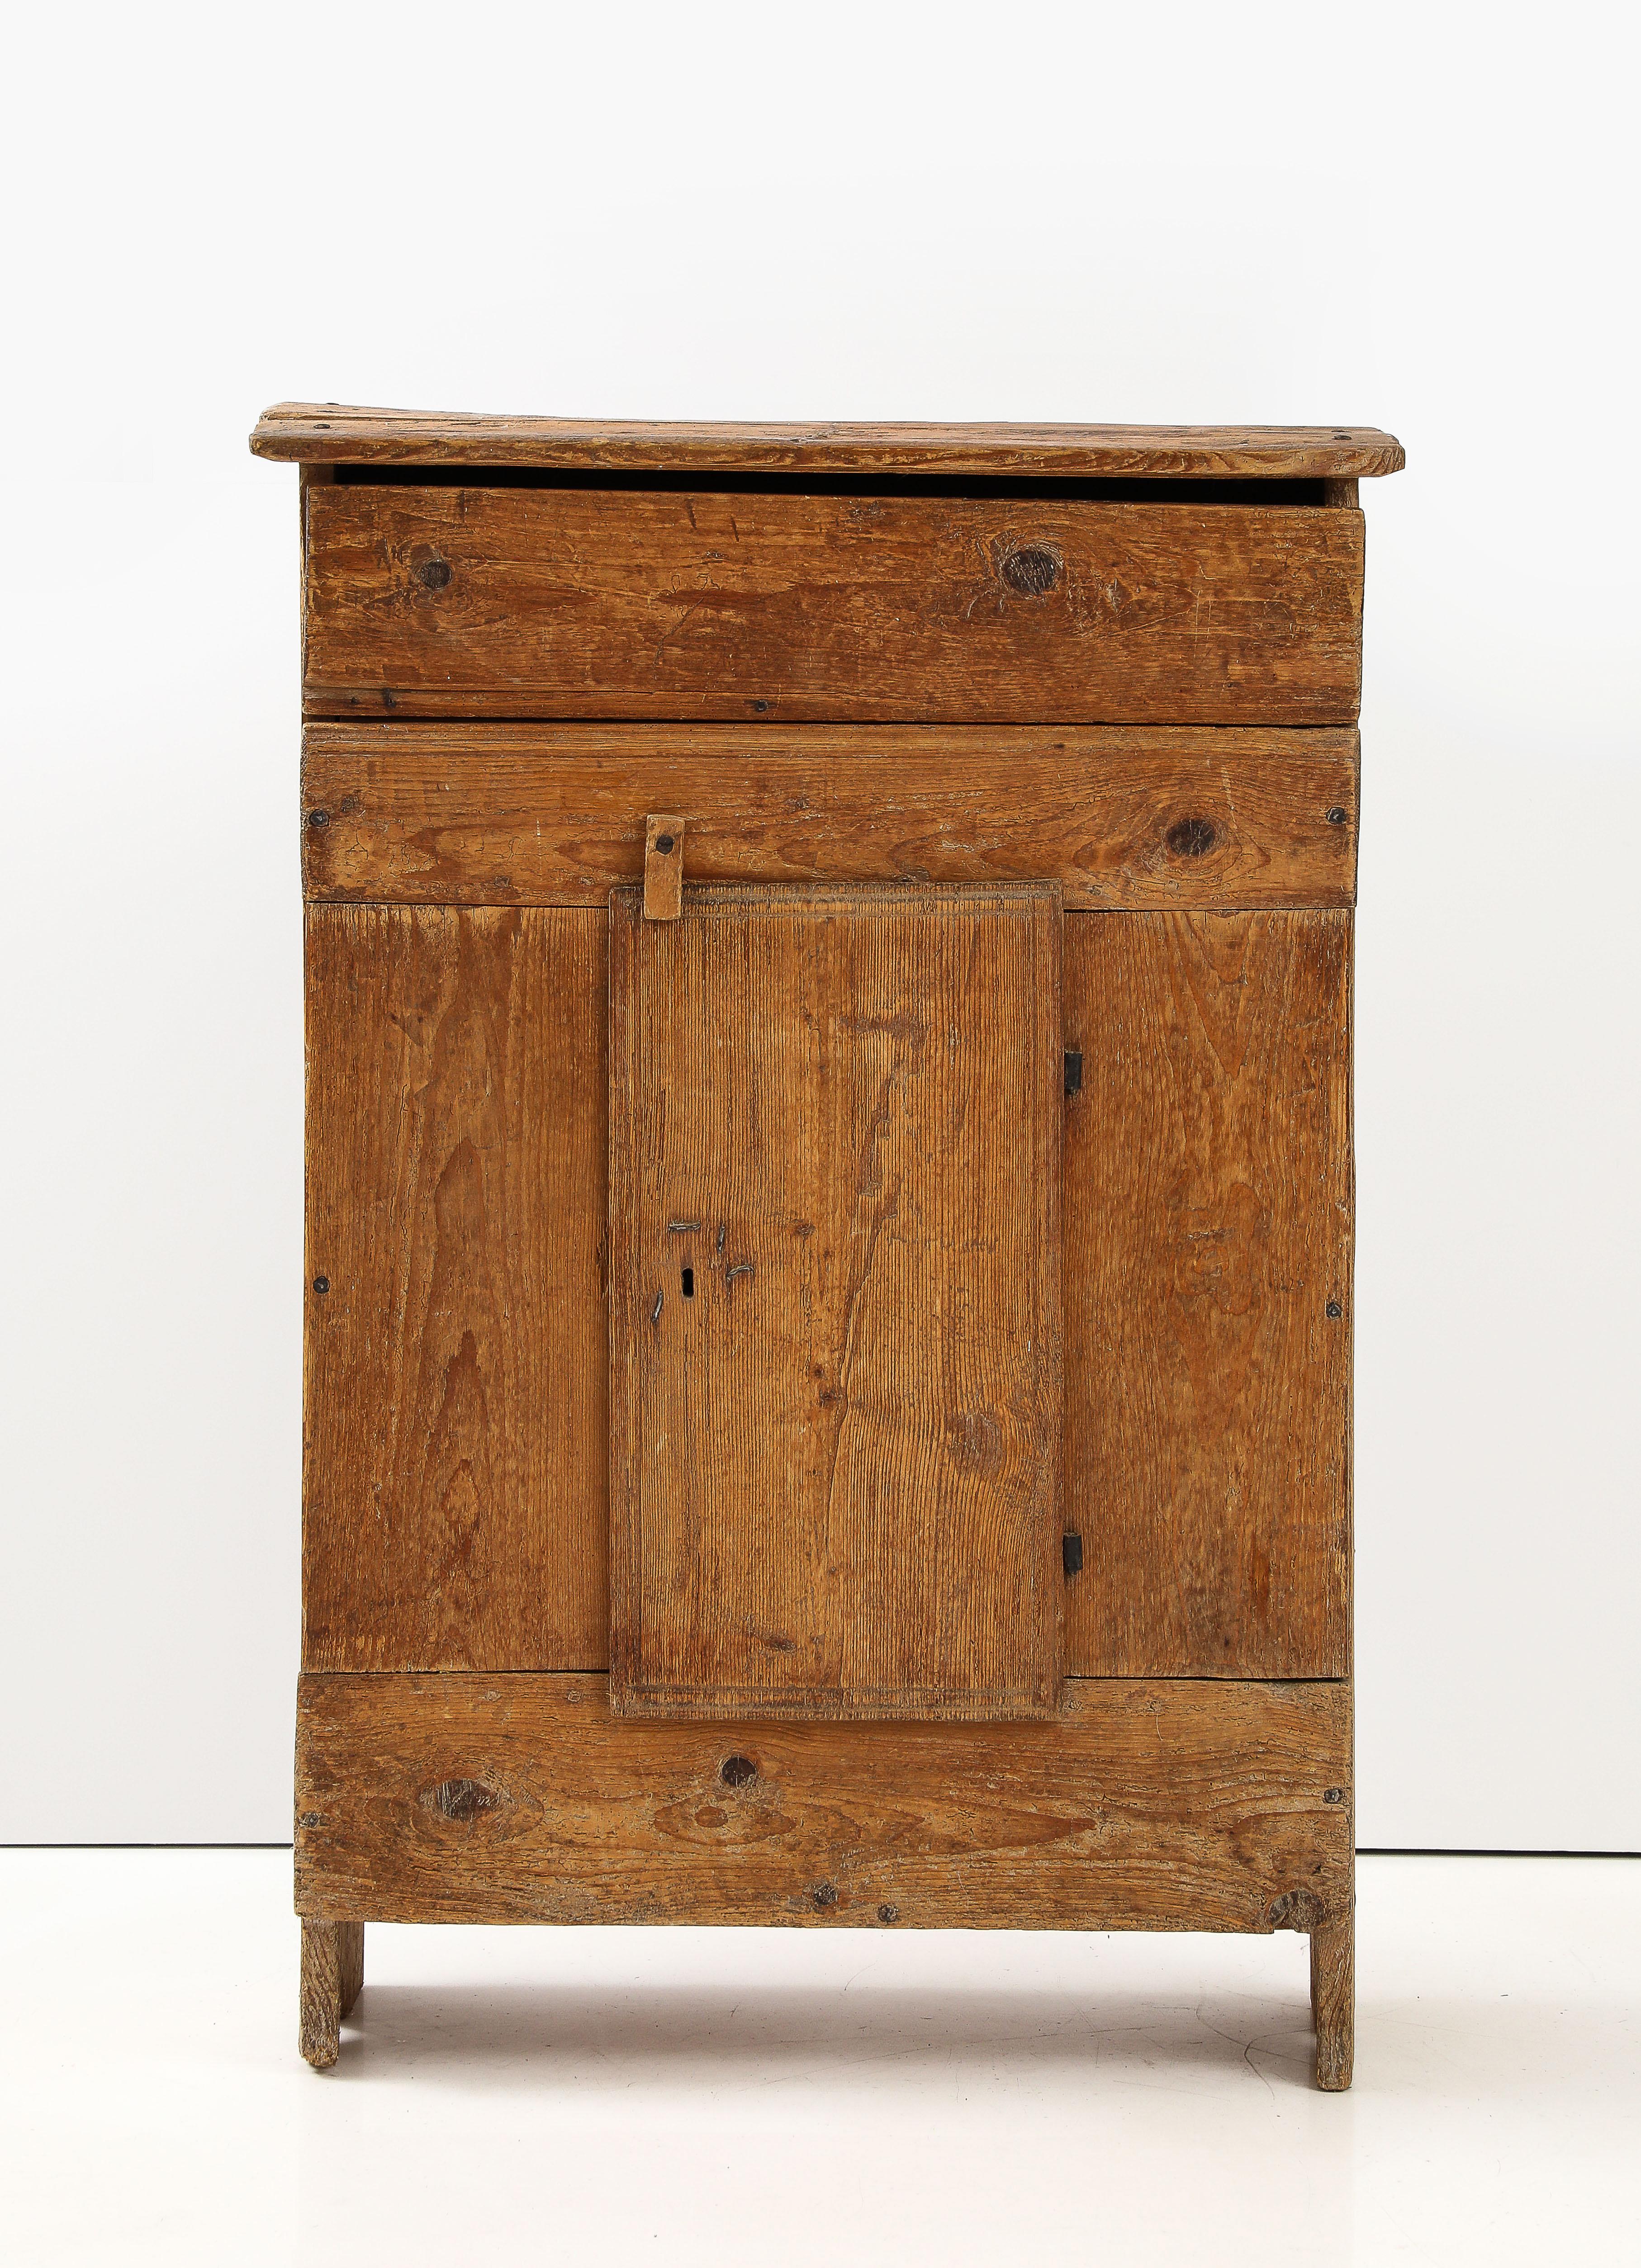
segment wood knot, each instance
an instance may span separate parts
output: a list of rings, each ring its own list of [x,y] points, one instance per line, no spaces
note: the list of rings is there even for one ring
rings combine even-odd
[[[1040,544],[1019,548],[1008,553],[1000,563],[1000,575],[1011,589],[1022,595],[1041,596],[1053,588],[1059,576],[1061,563],[1055,553]]]
[[[447,587],[452,579],[453,570],[445,561],[436,557],[421,563],[416,570],[418,578],[427,589],[437,591]]]
[[[823,1881],[813,1887],[811,1896],[816,1907],[824,1910],[836,1904],[838,1894],[835,1886],[828,1881]]]
[[[1273,1931],[1288,1930],[1308,1933],[1324,1926],[1328,1919],[1327,1908],[1313,1891],[1301,1888],[1283,1893],[1271,1903],[1266,1913],[1266,1926]]]
[[[898,1907],[890,1902],[879,1904],[877,1911],[879,1921],[890,1926],[898,1920]]]
[[[990,1409],[974,1409],[948,1413],[946,1423],[948,1452],[954,1464],[962,1469],[982,1474],[996,1470],[1004,1460],[1004,1434],[997,1412]]]
[[[417,1799],[420,1805],[445,1819],[463,1823],[504,1807],[504,1799],[498,1792],[475,1779],[459,1777],[422,1790]]]
[[[1214,849],[1218,840],[1218,830],[1213,821],[1202,816],[1179,820],[1168,829],[1165,839],[1168,849],[1176,856],[1196,858],[1206,855]]]
[[[732,1787],[742,1787],[757,1778],[757,1767],[754,1760],[743,1755],[736,1754],[725,1759],[720,1767],[719,1777],[724,1783]]]

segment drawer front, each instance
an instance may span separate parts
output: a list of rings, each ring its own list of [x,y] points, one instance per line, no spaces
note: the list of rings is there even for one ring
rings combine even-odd
[[[1364,522],[1358,511],[1305,506],[893,497],[715,495],[543,488],[426,487],[330,482],[306,490],[305,698],[310,715],[762,719],[1343,725],[1355,719],[1359,697]]]

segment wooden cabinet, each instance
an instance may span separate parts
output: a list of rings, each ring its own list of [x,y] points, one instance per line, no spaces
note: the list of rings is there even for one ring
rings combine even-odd
[[[252,447],[305,468],[303,879],[307,904],[308,1108],[304,1589],[296,1822],[304,2053],[333,2061],[372,1919],[1189,1928],[1309,1933],[1321,2083],[1349,2084],[1353,1934],[1350,1587],[1350,978],[1364,541],[1356,482],[1402,463],[1375,431],[599,426],[292,406],[268,413]]]

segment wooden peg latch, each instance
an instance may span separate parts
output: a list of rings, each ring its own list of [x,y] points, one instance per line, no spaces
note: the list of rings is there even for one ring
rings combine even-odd
[[[644,918],[654,921],[673,921],[679,918],[683,873],[684,819],[677,815],[649,814],[645,827],[644,886]]]

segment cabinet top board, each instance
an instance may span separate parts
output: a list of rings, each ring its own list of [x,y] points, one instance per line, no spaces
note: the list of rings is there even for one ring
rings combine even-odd
[[[265,410],[250,438],[252,453],[267,459],[298,462],[530,468],[570,472],[684,473],[771,471],[788,474],[1180,479],[1346,479],[1388,475],[1403,468],[1404,453],[1395,438],[1372,427],[1184,427],[905,423],[691,423],[452,414],[287,402]]]

